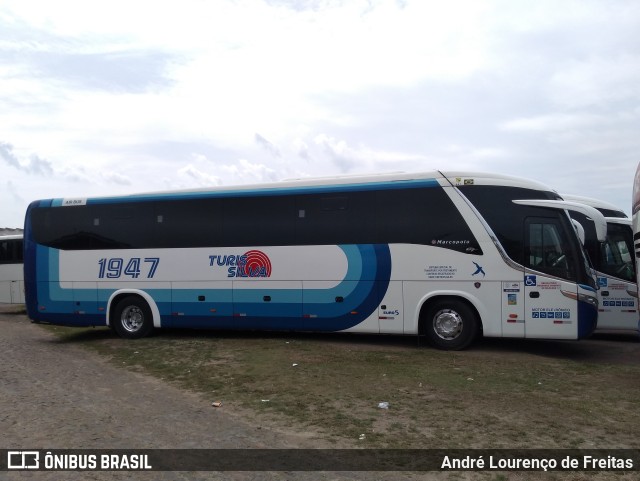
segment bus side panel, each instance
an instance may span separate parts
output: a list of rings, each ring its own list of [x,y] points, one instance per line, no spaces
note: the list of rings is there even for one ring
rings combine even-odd
[[[143,297],[150,304],[154,304],[151,307],[154,314],[154,324],[156,327],[167,326],[171,325],[172,313],[172,297],[171,284],[168,282],[154,282],[145,280],[124,283],[118,282],[98,282],[98,309],[102,314],[105,321],[106,321],[108,309],[111,310],[110,314],[114,314],[117,302],[110,301],[115,296],[126,296],[130,295]],[[158,310],[154,313],[154,305]],[[160,316],[160,322],[155,318]]]
[[[38,246],[35,255],[36,272],[35,289],[28,289],[27,303],[29,317],[36,321],[47,322],[71,326],[86,326],[105,325],[104,315],[98,310],[96,283],[61,281],[59,277],[59,251]],[[30,264],[24,270],[31,269]]]
[[[0,235],[0,303],[24,303],[23,266],[23,238],[19,235]]]
[[[502,337],[501,306],[501,295],[502,283],[494,281],[481,282],[465,281],[435,282],[423,281],[407,281],[402,285],[405,297],[405,312],[415,312],[411,319],[408,315],[405,321],[405,334],[418,334],[420,310],[424,304],[440,297],[456,298],[473,306],[479,315],[484,335],[490,337]]]
[[[394,280],[389,282],[388,289],[381,288],[381,301],[378,313],[379,332],[390,334],[402,334],[405,332],[404,321],[403,281]]]
[[[25,304],[25,292],[24,281],[21,280],[17,281],[11,281],[11,293],[12,303],[17,304]]]
[[[598,281],[599,289],[597,293],[600,303],[598,317],[597,329],[602,330],[610,329],[615,330],[635,330],[638,328],[637,309],[636,303],[637,299],[637,284],[628,282],[602,274],[598,274]]]
[[[30,306],[35,310],[35,317],[29,312],[31,318],[38,321],[53,322],[65,325],[75,325],[73,317],[74,304],[72,282],[62,284],[59,278],[59,251],[37,245],[35,258],[36,262],[34,266],[36,293],[35,305]]]
[[[0,264],[0,270],[2,270],[2,278],[0,278],[0,302],[2,303],[19,304],[24,302],[24,293],[23,270],[22,264]]]
[[[98,309],[96,283],[76,283],[47,280],[39,280],[36,282],[37,288],[37,315],[28,315],[36,321],[47,322],[70,326],[90,326],[105,325],[104,315]]]
[[[526,320],[525,330],[527,338],[568,339],[574,340],[586,337],[592,333],[595,328],[597,316],[596,307],[581,301],[577,303],[578,294],[582,293],[581,288],[573,283],[535,273],[528,273],[525,278]],[[589,293],[595,296],[595,291]]]
[[[80,316],[90,316],[97,317],[101,314],[98,308],[97,282],[72,282],[74,309],[74,313]],[[104,318],[100,324],[104,325]]]
[[[233,324],[233,300],[232,281],[214,281],[208,282],[171,282],[172,302],[172,316],[170,321],[164,324],[165,326],[184,327],[188,326],[193,328],[206,327],[231,328]]]
[[[12,286],[11,288],[12,281],[0,281],[0,303],[12,303]]]
[[[44,247],[37,247],[37,300],[34,319],[70,325],[105,325],[108,303],[114,293],[142,291],[149,295],[157,306],[164,326],[287,329],[334,331],[352,329],[378,333],[377,310],[389,284],[391,260],[388,245],[347,245],[330,247],[328,252],[341,253],[348,262],[336,266],[345,278],[332,281],[286,281],[277,280],[289,277],[315,277],[317,270],[303,268],[313,247],[295,249],[295,256],[285,257],[283,247],[263,248],[266,258],[271,255],[277,279],[243,277],[234,281],[187,281],[188,277],[211,276],[219,272],[209,266],[208,249],[195,256],[183,256],[173,250],[139,251],[61,251]],[[168,280],[177,275],[185,280],[172,283]],[[220,274],[226,276],[229,269],[225,266]],[[178,258],[183,258],[179,267]]]
[[[526,300],[524,291],[523,282],[513,281],[502,281],[502,335],[506,337],[521,338],[525,337],[525,306]]]
[[[0,280],[0,303],[20,303],[24,302],[23,279],[23,264],[0,264],[0,269],[2,272],[2,277]]]
[[[302,313],[302,281],[271,281],[258,280],[254,281],[233,281],[233,314],[238,328],[267,329],[291,329],[301,325]]]

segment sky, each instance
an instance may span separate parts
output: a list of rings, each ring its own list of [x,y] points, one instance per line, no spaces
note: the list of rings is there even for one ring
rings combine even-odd
[[[640,3],[636,0],[87,0],[1,0],[0,5],[0,227],[22,227],[27,206],[35,199],[96,196],[280,181],[293,178],[406,171],[467,170],[510,174],[543,182],[560,193],[585,195],[613,203],[630,214],[632,182],[640,157]]]

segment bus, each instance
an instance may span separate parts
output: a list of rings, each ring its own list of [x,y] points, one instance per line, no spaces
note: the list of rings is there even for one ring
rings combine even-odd
[[[640,262],[636,259],[640,259],[640,163],[639,163],[635,174],[632,195],[632,224],[634,244],[634,249],[636,261],[636,279],[640,279]],[[640,318],[638,321],[638,332],[640,332]]]
[[[15,304],[21,304],[25,302],[24,293],[23,268],[23,235],[0,235],[0,303]]]
[[[567,211],[575,209],[588,214],[603,240],[606,233],[605,219],[595,208],[562,200],[556,192],[537,182],[498,174],[435,171],[418,174],[385,174],[285,181],[269,184],[141,194],[99,198],[62,198],[33,201],[25,217],[25,268],[27,313],[33,321],[71,326],[111,326],[122,338],[141,338],[157,328],[199,328],[376,333],[418,335],[440,349],[464,349],[480,335],[491,337],[577,339],[588,337],[596,327],[598,302],[594,277]]]
[[[576,212],[570,212],[570,216],[581,224],[585,230],[585,246],[596,272],[598,288],[599,309],[597,330],[638,330],[638,318],[637,303],[638,291],[635,268],[635,261],[631,221],[623,211],[610,203],[587,197],[561,194],[563,199],[583,203],[594,207],[604,215],[607,222],[607,240],[603,243],[599,242],[595,234],[592,223],[588,221],[583,214]]]

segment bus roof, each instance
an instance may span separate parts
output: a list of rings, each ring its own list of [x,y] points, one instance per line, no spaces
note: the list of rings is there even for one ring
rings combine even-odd
[[[611,213],[615,213],[615,217],[619,217],[626,218],[627,216],[624,211],[615,205],[601,200],[589,197],[567,194],[560,194],[564,200],[579,202],[590,206],[602,211],[610,211],[605,214],[609,217],[614,217]]]
[[[246,191],[270,189],[308,188],[338,185],[352,185],[375,184],[429,180],[447,180],[455,185],[455,179],[473,180],[479,185],[511,185],[547,191],[553,190],[541,183],[518,177],[491,173],[467,171],[443,171],[434,170],[428,171],[411,173],[407,172],[379,173],[369,174],[355,174],[289,179],[268,183],[208,187],[202,188],[160,192],[156,194],[175,194],[197,192]],[[154,193],[136,194],[132,195],[149,195]]]
[[[432,182],[444,185],[498,185],[519,187],[554,192],[551,188],[539,182],[517,177],[499,174],[468,171],[433,171],[416,173],[390,173],[359,175],[347,175],[286,180],[269,183],[219,186],[191,189],[144,192],[119,196],[51,199],[51,205],[80,205],[90,199],[98,201],[139,200],[150,200],[155,198],[178,197],[183,195],[188,197],[211,194],[229,194],[238,193],[242,195],[253,192],[260,192],[264,193],[281,191],[285,193],[299,189],[312,189],[336,186],[345,188],[370,185],[390,186],[396,183],[408,183]]]

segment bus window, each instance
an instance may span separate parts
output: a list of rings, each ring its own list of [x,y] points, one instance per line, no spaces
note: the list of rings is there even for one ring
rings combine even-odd
[[[600,270],[604,273],[631,282],[635,282],[635,278],[633,260],[629,249],[632,244],[630,233],[625,235],[629,229],[623,225],[609,224],[608,231],[607,242],[602,243],[600,260],[601,260]]]
[[[563,246],[568,244],[563,239],[562,232],[559,225],[551,219],[530,219],[526,220],[525,224],[527,235],[525,246],[527,254],[525,262],[527,267],[548,274],[565,279],[572,278],[572,269],[569,261],[571,257],[567,255]]]

